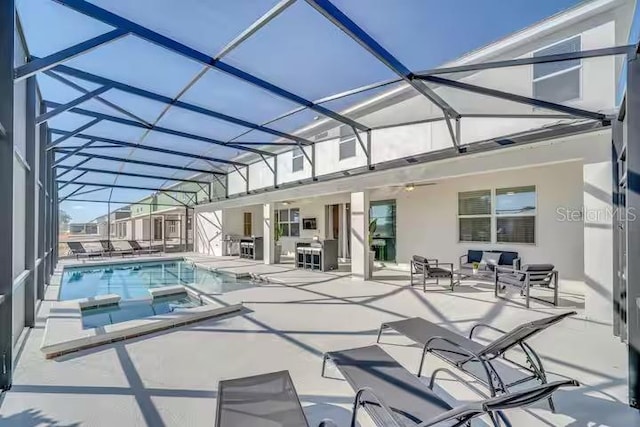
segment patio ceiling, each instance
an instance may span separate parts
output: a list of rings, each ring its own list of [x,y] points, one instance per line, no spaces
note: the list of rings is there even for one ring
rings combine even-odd
[[[441,27],[440,20],[461,13],[490,16],[496,11],[467,2],[468,8],[413,0],[398,3],[377,0],[366,6],[345,0],[257,0],[204,2],[200,1],[140,0],[131,3],[105,0],[23,0],[17,2],[19,19],[29,51],[29,62],[15,69],[16,82],[35,74],[44,102],[38,121],[47,123],[51,135],[50,150],[54,150],[60,183],[66,188],[62,199],[91,190],[96,200],[137,200],[148,194],[184,182],[192,182],[195,174],[210,174],[210,182],[219,181],[221,175],[247,165],[246,152],[263,161],[281,148],[315,143],[302,129],[316,121],[332,127],[343,125],[366,132],[381,124],[369,121],[358,107],[364,100],[398,94],[418,100],[412,114],[385,125],[429,119],[446,121],[453,147],[457,147],[456,121],[465,116],[508,115],[584,118],[605,123],[609,118],[597,107],[587,110],[530,97],[510,87],[483,87],[473,84],[473,72],[530,66],[534,63],[551,63],[629,53],[629,46],[608,46],[598,50],[442,68],[432,68],[469,50],[487,44],[491,39],[453,43],[454,29]],[[515,31],[575,4],[575,0],[560,1],[503,31]],[[501,6],[518,11],[524,0]],[[503,37],[483,27],[484,37]]]

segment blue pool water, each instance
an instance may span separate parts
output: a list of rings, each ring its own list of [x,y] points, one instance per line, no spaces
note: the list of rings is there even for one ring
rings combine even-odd
[[[127,321],[146,317],[170,313],[180,309],[196,307],[202,305],[200,301],[185,294],[161,298],[138,300],[121,301],[119,304],[82,310],[82,316],[83,328],[93,328]]]
[[[62,279],[59,300],[70,300],[108,294],[117,294],[124,300],[132,300],[149,298],[148,289],[158,287],[181,284],[190,286],[205,294],[219,294],[255,286],[250,280],[237,279],[197,267],[187,262],[179,261],[126,263],[106,265],[65,268]]]

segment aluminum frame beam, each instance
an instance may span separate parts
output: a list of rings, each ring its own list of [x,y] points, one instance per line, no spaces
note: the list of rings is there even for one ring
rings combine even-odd
[[[84,144],[78,147],[73,148],[73,151],[70,152],[54,162],[51,167],[59,167],[62,162],[63,162],[70,157],[86,148],[87,148],[97,141],[93,140],[95,139],[90,139]],[[66,148],[70,149],[70,146]]]
[[[421,94],[427,98],[452,118],[459,118],[460,114],[429,88],[423,84],[412,80],[413,73],[393,55],[383,47],[371,36],[328,0],[306,0],[307,3],[361,46]]]
[[[417,76],[414,78],[450,87],[491,97],[503,99],[513,102],[565,113],[575,116],[601,121],[608,120],[607,116],[601,113],[594,112],[542,100],[519,95],[494,89],[478,86],[463,82],[457,81],[435,76]]]
[[[63,181],[56,179],[56,182],[59,184],[63,183],[56,189],[61,190],[63,189],[67,186],[71,184],[76,183],[77,180],[81,178],[89,172],[85,171],[70,179],[71,180]]]
[[[66,184],[73,183],[79,185],[85,186],[89,186],[109,188],[116,188],[138,190],[143,190],[161,192],[174,192],[188,194],[194,194],[197,192],[191,191],[183,190],[168,188],[163,188],[140,186],[131,186],[118,184],[100,183],[82,182],[74,181],[76,182],[68,181],[58,181],[56,182]]]
[[[68,169],[64,172],[56,176],[56,178],[60,178],[65,175],[74,170],[78,167],[90,161],[92,159],[89,157],[85,159],[72,166],[69,166],[69,169]],[[56,167],[54,163],[53,162],[51,168],[46,168],[48,169],[52,169]]]
[[[269,152],[232,144],[216,139],[194,134],[187,132],[154,125],[150,127],[142,124],[136,121],[109,115],[75,107],[68,110],[71,112],[98,119],[157,132],[192,140],[204,142],[228,148],[234,148],[239,150],[261,155],[267,155],[272,156],[276,154]],[[61,104],[50,101],[45,101],[46,105],[56,107]]]
[[[529,65],[592,58],[616,55],[626,55],[635,53],[635,45],[625,45],[605,48],[566,53],[514,59],[456,66],[431,69],[422,71],[415,73],[416,76],[425,76],[455,73],[470,72],[491,69]]]
[[[128,147],[137,149],[162,153],[201,160],[232,165],[236,165],[244,167],[247,164],[229,160],[210,157],[192,153],[183,152],[147,145],[117,140],[109,138],[79,133],[80,134],[72,135],[77,138],[109,143],[117,146]],[[67,135],[71,132],[58,129],[50,129],[53,134]],[[67,147],[56,147],[55,150],[60,151],[63,149],[67,150]]]
[[[83,185],[80,185],[80,186],[66,196],[63,196],[58,202],[62,202],[74,195],[87,186]],[[55,212],[57,208],[56,206],[55,208],[55,203],[51,202],[54,207],[52,209],[52,216],[55,216]],[[57,225],[57,221],[52,220],[52,224],[50,226],[53,228]],[[53,235],[54,232],[52,230],[51,234]]]
[[[110,108],[135,120],[147,126],[152,126],[150,123],[140,117],[121,107],[112,102],[107,100],[100,96],[96,96],[95,100]],[[51,70],[43,72],[48,76],[80,92],[86,94],[91,91],[62,76]]]
[[[61,63],[69,60],[76,56],[83,54],[104,44],[112,42],[128,34],[127,32],[120,29],[116,29],[62,50],[43,58],[37,58],[24,65],[17,68],[14,73],[14,78],[16,82],[36,74],[36,73],[50,69]]]
[[[65,104],[60,104],[52,110],[45,113],[37,117],[36,122],[38,124],[47,121],[52,118],[64,112],[69,110],[82,103],[102,94],[112,88],[108,86],[103,86],[99,88],[89,92]]]
[[[131,205],[152,206],[159,206],[174,207],[179,208],[184,206],[178,205],[169,204],[155,203],[142,203],[134,202],[114,201],[112,200],[108,203],[117,204]],[[109,202],[104,201],[85,199],[67,199],[66,201],[86,202],[91,203],[99,203],[104,204]],[[191,206],[187,206],[191,209],[194,208]]]
[[[69,132],[63,136],[51,142],[47,145],[46,150],[49,151],[55,147],[68,139],[76,136],[77,135],[102,121],[102,119],[95,119],[81,126],[74,130]]]
[[[366,132],[367,127],[359,123],[295,94],[224,62],[160,34],[125,18],[82,0],[52,0],[58,3],[111,26],[133,34],[152,43],[191,59],[202,64],[216,69],[275,94],[290,101],[309,108],[335,120],[355,127]]]
[[[228,174],[217,171],[207,170],[185,166],[181,166],[165,164],[132,159],[96,154],[93,153],[89,154],[80,152],[75,154],[77,156],[86,157],[90,159],[95,158],[104,160],[128,163],[137,164],[168,169],[180,170],[206,174],[222,175],[225,176]],[[69,151],[59,149],[58,152],[64,153],[68,153]]]
[[[184,178],[179,178],[164,176],[159,176],[148,174],[125,172],[116,171],[92,168],[81,167],[65,166],[57,166],[58,168],[63,169],[73,169],[77,170],[104,174],[135,177],[144,178],[164,180],[176,181],[188,183],[205,184],[209,184],[209,181],[200,180]]]

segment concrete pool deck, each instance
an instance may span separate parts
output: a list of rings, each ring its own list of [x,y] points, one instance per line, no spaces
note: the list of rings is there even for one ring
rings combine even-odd
[[[232,318],[210,320],[70,354],[46,361],[39,350],[45,320],[49,315],[51,300],[44,300],[39,309],[37,327],[29,330],[19,352],[13,387],[0,403],[0,425],[33,426],[37,425],[70,426],[212,426],[214,422],[217,385],[219,380],[289,369],[310,422],[315,425],[325,417],[333,418],[341,425],[347,425],[354,393],[332,367],[328,371],[330,378],[320,377],[322,354],[327,351],[374,344],[380,323],[418,315],[461,333],[468,333],[474,323],[483,322],[508,329],[519,323],[577,307],[578,316],[566,320],[533,339],[531,343],[542,357],[552,379],[568,376],[581,382],[581,387],[556,393],[557,414],[552,414],[544,403],[525,410],[510,411],[508,415],[514,426],[640,426],[640,414],[626,405],[626,347],[611,335],[611,326],[584,319],[579,298],[561,293],[563,306],[559,309],[536,303],[527,311],[516,296],[513,300],[495,300],[490,286],[466,281],[452,293],[434,286],[425,292],[408,286],[408,274],[402,271],[378,270],[370,282],[352,279],[347,273],[315,273],[293,269],[289,266],[266,266],[239,259],[217,259],[185,254],[200,263],[266,276],[271,280],[261,286],[239,290],[215,297],[221,305],[244,304],[248,311]],[[412,372],[416,371],[421,351],[404,338],[388,334],[381,346]],[[478,400],[464,387],[445,377],[437,393],[451,400]],[[444,365],[436,358],[426,358],[426,374]],[[483,341],[493,337],[488,333],[479,335]],[[361,425],[369,426],[364,416]]]

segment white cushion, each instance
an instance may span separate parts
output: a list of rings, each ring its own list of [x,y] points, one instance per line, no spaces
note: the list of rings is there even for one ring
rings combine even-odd
[[[480,264],[483,268],[487,268],[487,266],[494,266],[498,265],[501,254],[500,252],[483,252],[482,258]]]

